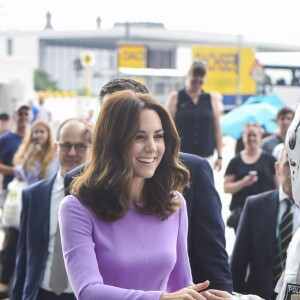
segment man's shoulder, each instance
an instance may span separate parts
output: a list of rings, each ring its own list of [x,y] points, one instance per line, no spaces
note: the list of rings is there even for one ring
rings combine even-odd
[[[196,155],[185,153],[180,153],[180,160],[190,172],[190,181],[193,182],[200,180],[197,185],[201,184],[205,184],[212,179],[213,181],[213,172],[211,167],[207,160]]]
[[[255,206],[260,205],[258,206],[264,205],[266,201],[278,201],[279,193],[278,189],[273,190],[268,191],[255,195],[249,196],[246,200],[248,203],[248,205]]]
[[[271,134],[267,136],[262,139],[261,142],[264,143],[271,141],[275,139],[275,141],[278,137],[277,134]]]
[[[65,194],[68,195],[69,193],[69,187],[71,183],[73,180],[73,178],[82,173],[85,167],[85,164],[83,164],[70,171],[64,176],[64,180]]]
[[[3,157],[3,163],[11,165],[11,160],[10,156],[13,156],[14,154],[17,150],[22,141],[23,137],[11,132],[9,132],[0,136],[0,154],[2,159]]]
[[[0,135],[0,139],[1,141],[15,139],[19,137],[20,139],[21,137],[22,136],[18,136],[18,135],[14,133],[9,131],[10,132],[2,133],[4,134]]]
[[[70,171],[65,175],[65,178],[72,178],[78,175],[83,172],[84,168],[85,168],[85,164],[83,164]]]
[[[23,137],[12,132],[8,132],[0,136],[0,140],[1,146],[2,147],[12,148],[17,146],[18,145],[22,142]]]
[[[27,187],[23,190],[25,194],[28,193],[33,193],[44,192],[46,187],[53,186],[54,181],[56,177],[56,173],[55,175],[49,178],[45,179],[42,180],[32,184],[31,185]]]
[[[6,132],[0,135],[0,141],[6,140],[10,133],[11,132]]]
[[[200,164],[204,164],[209,163],[203,158],[202,158],[199,156],[192,154],[181,152],[180,152],[179,156],[181,161],[184,163]]]
[[[262,146],[267,145],[271,145],[282,142],[281,138],[276,134],[272,134],[266,137],[261,140],[261,144]]]

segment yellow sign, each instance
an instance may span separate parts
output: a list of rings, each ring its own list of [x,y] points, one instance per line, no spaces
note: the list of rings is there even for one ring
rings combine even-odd
[[[46,90],[48,91],[37,91],[37,95],[40,97],[51,98],[55,97],[58,98],[74,98],[76,95],[76,91],[52,91]]]
[[[87,54],[84,58],[85,63],[88,64],[90,63],[91,59],[92,58],[88,55]]]
[[[205,84],[203,87],[205,91],[209,92],[215,90],[216,90],[225,95],[232,95],[238,93],[239,77],[240,79],[240,90],[241,94],[256,94],[256,81],[252,78],[251,73],[252,68],[255,61],[255,51],[251,48],[241,48],[239,53],[238,47],[222,47],[200,46],[194,46],[192,49],[192,61],[205,61],[207,65],[207,72]],[[240,65],[238,64],[240,59]]]
[[[93,66],[95,63],[95,56],[94,52],[90,51],[86,51],[82,53],[81,54],[81,61],[82,65],[86,67]]]
[[[118,67],[121,68],[145,68],[147,67],[146,56],[146,48],[142,46],[128,46],[120,45],[118,49]]]

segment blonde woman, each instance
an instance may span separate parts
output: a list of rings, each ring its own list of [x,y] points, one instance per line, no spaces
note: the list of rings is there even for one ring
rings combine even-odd
[[[16,167],[16,176],[20,181],[25,181],[28,186],[40,180],[51,176],[57,173],[58,169],[58,164],[54,150],[54,143],[49,125],[45,121],[37,120],[32,125],[30,130],[25,136],[21,145],[13,158],[13,162]],[[3,261],[0,279],[0,287],[1,291],[0,295],[0,299],[7,298],[8,293],[9,283],[13,275],[15,264],[17,243],[19,234],[19,230],[13,227],[5,228],[5,237],[3,245]]]
[[[219,99],[222,95],[218,93],[218,95],[204,92],[202,88],[205,80],[206,72],[206,65],[202,62],[194,62],[190,67],[186,78],[185,87],[179,91],[173,91],[169,96],[166,106],[175,121],[177,129],[181,138],[181,151],[200,156],[206,159],[215,170],[219,171],[222,167],[222,133],[220,123],[220,116]],[[216,149],[217,154],[217,158],[214,162],[214,153]]]
[[[36,182],[40,180],[48,177],[56,173],[58,169],[58,165],[57,161],[55,157],[54,144],[53,139],[49,125],[43,120],[38,120],[33,123],[30,131],[25,137],[14,157],[13,162],[16,167],[16,175],[20,180],[24,181],[29,185]]]

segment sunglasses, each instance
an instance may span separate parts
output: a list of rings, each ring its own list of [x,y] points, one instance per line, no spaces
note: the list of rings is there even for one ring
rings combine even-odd
[[[30,114],[27,112],[18,112],[18,116],[27,116]]]

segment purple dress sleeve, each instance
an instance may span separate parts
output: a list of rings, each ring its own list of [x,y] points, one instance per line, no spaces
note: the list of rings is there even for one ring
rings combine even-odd
[[[159,300],[164,291],[172,292],[193,284],[187,252],[187,216],[185,203],[183,198],[183,204],[180,210],[164,221],[151,216],[143,216],[134,210],[130,210],[122,220],[111,222],[99,221],[90,209],[83,206],[74,196],[66,196],[60,205],[59,218],[65,263],[69,279],[76,298],[80,300],[95,299],[118,300]]]
[[[194,285],[192,278],[191,270],[190,265],[188,254],[187,245],[188,221],[186,203],[182,195],[180,194],[183,204],[180,211],[180,223],[178,233],[176,261],[176,263],[169,277],[168,282],[167,292],[174,292],[179,290],[188,286]]]

